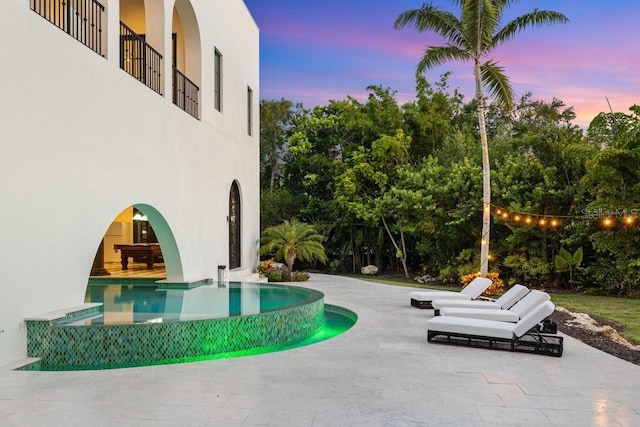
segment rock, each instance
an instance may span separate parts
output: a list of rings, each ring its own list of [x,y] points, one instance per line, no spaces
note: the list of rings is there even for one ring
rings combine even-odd
[[[426,274],[422,276],[415,277],[414,280],[419,283],[426,283],[435,282],[436,280],[436,279],[427,274]]]
[[[379,269],[374,265],[368,265],[361,268],[361,270],[362,274],[367,275],[372,275],[370,276],[376,275]]]

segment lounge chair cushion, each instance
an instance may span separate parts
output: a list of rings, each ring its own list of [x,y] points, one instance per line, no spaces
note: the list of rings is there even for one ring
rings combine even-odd
[[[519,318],[523,317],[535,308],[545,302],[550,300],[550,296],[545,292],[537,290],[532,290],[523,298],[519,301],[512,307],[508,310],[517,314]]]
[[[445,307],[477,308],[482,309],[508,309],[526,295],[529,291],[526,287],[518,284],[516,284],[499,298],[494,301],[472,300],[449,299],[449,298],[432,300],[432,305],[434,309],[439,310]]]
[[[432,305],[434,309],[438,310],[442,310],[444,308],[463,308],[486,309],[501,309],[500,305],[494,301],[482,300],[467,300],[445,299],[437,299],[432,301]]]
[[[447,299],[468,301],[472,298],[468,295],[456,292],[440,291],[414,291],[410,293],[410,298],[420,301],[432,301],[445,298]]]
[[[516,322],[513,332],[516,337],[521,337],[529,331],[535,326],[540,323],[554,312],[555,308],[554,304],[548,300],[537,306],[523,317],[521,319],[517,324]]]
[[[491,320],[517,323],[520,318],[517,314],[508,310],[498,309],[469,308],[453,307],[444,307],[440,309],[440,316],[466,317],[466,318]]]
[[[514,324],[513,323],[482,319],[474,319],[462,317],[442,316],[437,316],[428,320],[427,325],[428,330],[448,333],[452,333],[485,337],[501,338],[506,339],[511,339],[513,335]]]
[[[499,321],[516,322],[525,316],[531,311],[546,301],[550,299],[547,293],[537,290],[533,290],[512,307],[508,310],[498,309],[480,309],[476,308],[444,307],[438,310],[441,316],[467,317],[471,318],[495,320]]]
[[[499,304],[502,309],[508,309],[515,305],[516,303],[529,293],[529,289],[522,285],[516,284],[507,291],[501,296],[495,302]]]

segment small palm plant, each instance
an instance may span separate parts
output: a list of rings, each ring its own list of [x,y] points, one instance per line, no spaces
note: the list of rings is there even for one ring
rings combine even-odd
[[[283,260],[287,266],[291,277],[295,260],[297,259],[310,262],[317,260],[326,264],[327,258],[323,245],[324,237],[311,225],[293,219],[289,221],[285,220],[282,224],[270,227],[264,230],[261,237],[261,241],[260,254],[273,253],[276,260]]]

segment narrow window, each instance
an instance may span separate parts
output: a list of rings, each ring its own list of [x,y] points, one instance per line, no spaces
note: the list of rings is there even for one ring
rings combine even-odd
[[[214,105],[215,109],[221,112],[222,102],[222,56],[220,52],[215,48],[214,57]]]
[[[253,92],[251,88],[252,87],[247,87],[247,113],[248,123],[247,121],[248,129],[248,135],[252,136],[253,120],[252,114],[253,110]]]

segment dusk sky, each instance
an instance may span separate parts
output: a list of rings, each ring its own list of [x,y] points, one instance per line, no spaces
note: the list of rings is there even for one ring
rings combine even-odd
[[[329,100],[344,100],[348,94],[365,102],[369,85],[380,85],[397,91],[396,99],[401,103],[415,99],[415,67],[426,47],[443,45],[443,41],[432,32],[418,33],[411,26],[397,31],[392,26],[398,14],[421,6],[424,1],[406,0],[244,0],[260,29],[261,99],[285,99],[303,103],[306,108],[328,104]],[[577,115],[576,124],[586,127],[597,113],[608,110],[607,97],[613,110],[628,113],[631,105],[640,103],[640,0],[519,0],[507,12],[503,24],[517,16],[535,9],[559,11],[569,17],[570,23],[550,27],[530,28],[494,51],[492,57],[500,62],[511,80],[517,97],[532,91],[534,99],[549,101],[556,97],[573,107]],[[428,71],[425,77],[434,84],[443,72],[452,71],[449,81],[451,89],[459,88],[468,103],[473,97],[472,63],[451,63]],[[434,4],[457,13],[449,0],[435,0]]]

